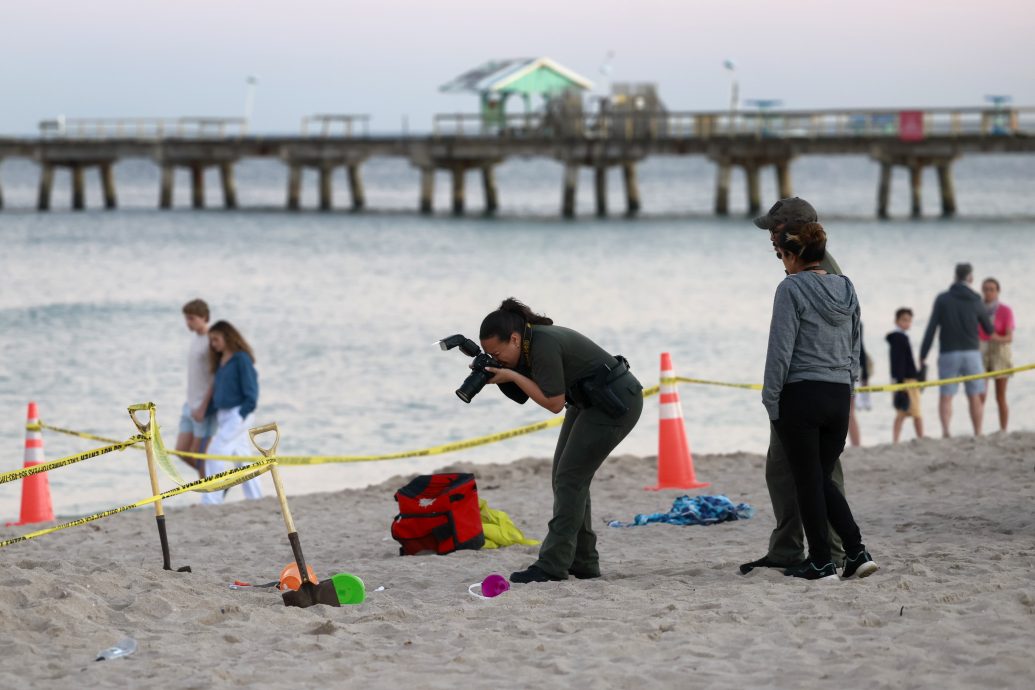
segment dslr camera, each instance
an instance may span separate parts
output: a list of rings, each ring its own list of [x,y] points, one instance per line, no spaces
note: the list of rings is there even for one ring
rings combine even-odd
[[[472,372],[455,392],[463,402],[468,403],[479,393],[494,375],[485,371],[485,367],[503,368],[502,364],[489,354],[482,352],[477,343],[459,333],[439,341],[440,348],[445,351],[458,347],[463,354],[473,358],[471,365]]]

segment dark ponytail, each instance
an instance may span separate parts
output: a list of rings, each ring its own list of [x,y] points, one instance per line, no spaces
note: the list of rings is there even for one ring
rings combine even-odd
[[[490,337],[494,337],[501,341],[507,341],[513,333],[523,333],[525,323],[533,325],[553,325],[553,320],[543,315],[534,313],[529,307],[515,298],[511,297],[504,300],[498,309],[487,315],[482,322],[479,333],[479,338],[483,340]]]

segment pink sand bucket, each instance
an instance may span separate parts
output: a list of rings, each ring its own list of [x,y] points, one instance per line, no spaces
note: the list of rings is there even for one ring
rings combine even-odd
[[[498,573],[491,573],[480,583],[474,583],[470,585],[468,591],[473,596],[484,599],[489,599],[497,596],[510,589],[510,583],[504,576]],[[480,591],[475,591],[477,587]]]

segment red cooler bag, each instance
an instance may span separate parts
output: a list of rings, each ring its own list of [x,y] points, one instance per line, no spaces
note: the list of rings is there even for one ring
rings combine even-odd
[[[450,473],[419,476],[394,494],[400,510],[391,527],[391,536],[401,544],[400,555],[411,555],[426,551],[447,554],[459,549],[479,549],[485,544],[474,475],[466,473]]]

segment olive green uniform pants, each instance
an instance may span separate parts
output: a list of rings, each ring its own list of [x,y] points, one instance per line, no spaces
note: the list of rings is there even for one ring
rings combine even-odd
[[[569,405],[554,454],[552,473],[553,501],[553,516],[535,565],[550,575],[566,578],[570,569],[589,574],[599,574],[599,557],[596,547],[597,538],[592,527],[590,485],[595,473],[614,448],[627,436],[639,419],[643,406],[642,385],[629,372],[611,384],[630,409],[618,420],[595,408],[581,410]]]
[[[794,480],[785,450],[776,433],[772,428],[765,470],[766,481],[777,523],[770,538],[768,558],[773,561],[790,565],[803,561],[806,557],[804,531],[797,502],[797,494]],[[830,542],[832,559],[839,568],[843,563],[845,555],[841,539],[830,525]],[[840,458],[835,463],[832,480],[844,496],[843,471]]]

